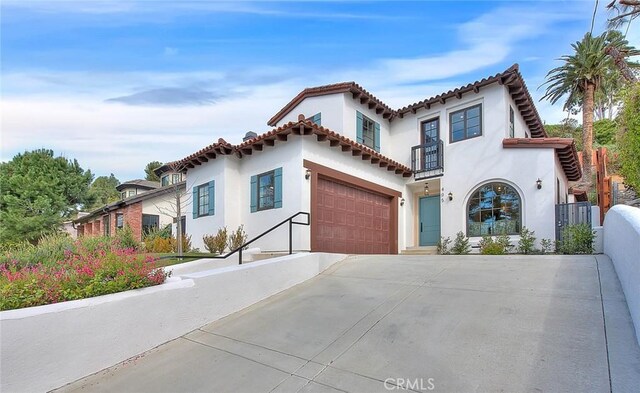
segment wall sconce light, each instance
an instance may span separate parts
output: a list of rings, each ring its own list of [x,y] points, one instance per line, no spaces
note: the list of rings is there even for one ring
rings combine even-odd
[[[402,198],[400,200],[400,206],[404,206],[405,202],[405,200],[406,199]]]
[[[454,193],[450,192],[448,194],[448,200],[451,201],[453,200],[453,194]]]
[[[425,184],[424,193],[425,196],[428,196],[429,194],[429,188],[428,184]]]
[[[310,179],[311,175],[311,171],[310,169],[306,169],[305,174],[305,179],[308,180]]]
[[[537,189],[541,189],[542,187],[542,181],[539,177],[536,182],[536,185]]]

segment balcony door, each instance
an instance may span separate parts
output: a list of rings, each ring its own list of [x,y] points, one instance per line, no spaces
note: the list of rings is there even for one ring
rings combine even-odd
[[[440,138],[439,125],[439,118],[435,118],[421,122],[421,143],[424,147],[422,150],[422,160],[423,168],[421,169],[427,170],[438,167],[438,142]]]

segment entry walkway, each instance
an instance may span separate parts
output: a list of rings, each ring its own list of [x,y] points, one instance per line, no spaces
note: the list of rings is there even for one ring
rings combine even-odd
[[[606,256],[355,256],[347,259],[315,278],[217,322],[203,327],[127,362],[66,386],[59,391],[156,392],[385,392],[406,388],[413,391],[460,392],[506,391],[510,392],[631,392],[640,387],[640,354],[622,292],[611,263]]]

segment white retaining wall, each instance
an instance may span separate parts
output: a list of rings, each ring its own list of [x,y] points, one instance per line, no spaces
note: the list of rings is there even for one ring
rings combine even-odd
[[[636,332],[636,338],[640,345],[640,209],[624,205],[616,205],[607,212],[604,222],[604,251],[612,260],[623,290]]]
[[[51,390],[116,364],[253,304],[311,278],[346,256],[339,254],[312,253],[291,255],[260,262],[231,266],[172,277],[163,285],[92,298],[49,305],[0,312],[0,392],[37,392]]]

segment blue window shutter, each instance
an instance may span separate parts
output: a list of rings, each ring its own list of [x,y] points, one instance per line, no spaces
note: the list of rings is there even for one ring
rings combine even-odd
[[[281,167],[274,170],[274,208],[282,208],[282,169]]]
[[[250,208],[251,208],[251,212],[256,212],[257,210],[257,175],[255,175],[251,177],[251,185],[250,189],[251,199],[250,198],[251,203]]]
[[[375,138],[374,143],[375,143],[374,147],[375,151],[380,152],[380,124],[377,122],[375,122]]]
[[[215,213],[215,181],[213,180],[209,182],[208,187],[208,196],[209,200],[208,202],[209,204],[208,215],[214,215]]]
[[[198,188],[197,186],[193,186],[192,191],[192,209],[193,217],[195,220],[198,216]]]
[[[358,111],[356,111],[356,137],[357,142],[362,144],[364,143],[363,132],[363,114]]]
[[[313,122],[319,126],[321,125],[321,113],[318,113],[312,117],[312,122]]]

